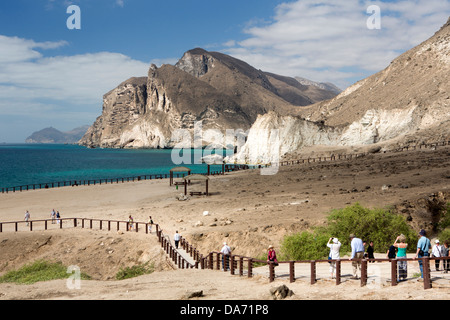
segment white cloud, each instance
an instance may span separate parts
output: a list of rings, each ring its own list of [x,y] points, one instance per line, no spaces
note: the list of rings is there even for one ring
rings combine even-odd
[[[101,112],[103,95],[128,78],[135,76],[146,76],[148,71],[149,63],[138,61],[119,53],[104,52],[66,56],[54,56],[48,57],[39,51],[57,48],[68,44],[64,42],[41,42],[15,37],[0,36],[0,117],[13,116],[21,116],[33,119],[47,119],[61,123],[72,123],[77,119],[77,125],[90,124]],[[1,136],[7,134],[0,131],[0,141],[4,141]],[[48,125],[57,126],[54,122]]]
[[[233,46],[226,46],[224,51],[251,64],[256,67],[268,71],[285,75],[306,77],[318,81],[331,81],[342,87],[348,86],[357,78],[363,78],[388,66],[390,62],[400,54],[430,37],[446,22],[450,12],[450,0],[407,0],[394,2],[351,0],[302,0],[280,4],[276,9],[273,21],[259,26],[251,26],[244,30],[249,37]],[[378,5],[381,10],[381,30],[368,30],[367,21],[371,15],[366,12],[369,5]]]

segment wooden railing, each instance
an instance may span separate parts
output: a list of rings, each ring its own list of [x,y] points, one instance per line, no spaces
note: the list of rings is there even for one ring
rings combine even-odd
[[[155,229],[155,233],[162,248],[178,268],[182,269],[187,268],[194,268],[229,271],[231,275],[235,275],[253,277],[253,268],[260,266],[267,265],[269,269],[269,281],[274,282],[276,275],[274,263],[245,256],[239,255],[225,255],[219,252],[211,252],[205,256],[184,238],[182,237],[179,244],[184,251],[191,257],[194,262],[192,263],[183,257],[179,250],[174,247],[167,235],[165,235],[158,224],[151,224]],[[23,221],[0,222],[0,232],[11,231],[31,231],[39,229],[37,226],[43,227],[44,230],[70,228],[81,228],[105,230],[110,231],[115,230],[117,231],[124,230],[128,232],[142,232],[149,233],[149,223],[141,222],[133,222],[117,220],[110,220],[86,218],[62,218],[58,219],[50,219]],[[309,275],[311,285],[317,282],[316,266],[321,263],[335,262],[336,266],[336,285],[341,284],[341,264],[357,261],[361,262],[361,276],[360,278],[361,286],[366,286],[368,277],[368,262],[391,262],[391,286],[397,286],[397,265],[399,261],[411,261],[418,262],[422,260],[424,289],[428,289],[432,287],[430,261],[435,260],[450,260],[450,257],[424,257],[416,259],[411,258],[405,259],[355,259],[284,261],[277,262],[279,265],[284,264],[289,264],[289,278],[290,282],[295,282],[296,278],[295,269],[295,264],[310,264],[310,270]],[[25,224],[25,228],[21,226]],[[8,228],[11,224],[12,228]]]

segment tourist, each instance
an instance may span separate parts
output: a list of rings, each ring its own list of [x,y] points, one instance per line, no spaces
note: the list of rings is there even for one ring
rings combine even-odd
[[[56,214],[57,224],[60,224],[60,214],[58,210]]]
[[[278,263],[275,250],[274,249],[273,245],[270,245],[268,248],[268,253],[267,262],[270,263],[274,263],[275,266],[279,265],[278,264]]]
[[[27,223],[26,225],[28,226],[29,225],[30,215],[29,211],[27,210],[25,214],[24,219]]]
[[[442,256],[444,257],[448,257],[449,255],[449,240],[445,240],[443,245],[442,248]],[[450,259],[447,259],[443,260],[443,267],[444,273],[448,273],[448,272],[450,269]]]
[[[334,260],[340,259],[340,250],[341,244],[338,240],[337,238],[330,238],[326,246],[330,248],[329,259]],[[335,278],[334,276],[336,269],[336,261],[330,261],[330,267],[331,279]],[[332,241],[334,243],[329,243]]]
[[[435,239],[435,244],[432,249],[432,257],[441,257],[441,248],[438,238],[436,241]],[[440,264],[440,260],[435,260],[435,267],[436,271],[439,271]]]
[[[408,245],[406,242],[406,236],[402,234],[401,235],[397,237],[393,245],[394,247],[398,248],[397,257],[398,258],[402,259],[406,259],[407,257],[406,250]],[[405,260],[400,260],[397,262],[398,266],[398,273],[399,281],[406,280],[407,276],[407,261]]]
[[[153,221],[151,216],[149,216],[148,225],[148,230],[150,234],[152,231],[152,229]]]
[[[419,262],[419,266],[421,274],[421,279],[418,280],[424,281],[423,280],[423,262],[421,258],[424,257],[428,257],[429,255],[429,250],[431,246],[430,240],[426,237],[426,232],[423,228],[419,233],[418,237],[420,237],[417,244],[417,249],[415,257],[415,259],[420,259]]]
[[[386,254],[386,259],[395,259],[396,257],[396,247],[393,245],[391,245],[388,250]]]
[[[353,271],[353,275],[352,279],[358,279],[357,272],[359,268],[360,271],[361,267],[361,259],[363,258],[364,252],[364,248],[362,240],[356,237],[354,234],[350,234],[349,239],[350,237],[351,243],[351,250],[352,248],[351,256],[349,260],[358,259],[353,261],[352,262]]]
[[[133,228],[133,219],[131,215],[129,215],[128,222],[128,231],[131,231]]]
[[[229,270],[229,256],[231,253],[231,249],[227,244],[225,241],[223,244],[223,246],[220,252],[222,253],[222,268],[224,271]]]
[[[174,236],[174,240],[176,249],[178,249],[179,242],[181,238],[181,236],[178,232],[177,230]]]
[[[373,241],[370,241],[369,243],[369,247],[367,249],[367,258],[370,259],[375,259],[374,252],[374,245]],[[370,261],[373,263],[376,261]]]
[[[55,224],[56,223],[55,218],[56,220],[56,213],[54,209],[53,209],[51,213],[52,224]]]

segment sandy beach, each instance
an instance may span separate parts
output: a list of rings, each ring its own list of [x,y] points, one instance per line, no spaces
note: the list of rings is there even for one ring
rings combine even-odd
[[[63,218],[96,218],[126,221],[131,214],[135,221],[147,222],[149,215],[170,237],[177,231],[204,254],[219,250],[223,241],[227,241],[235,254],[257,257],[263,255],[269,243],[278,250],[284,235],[323,225],[330,210],[347,206],[356,202],[369,207],[383,207],[413,203],[418,199],[438,194],[448,200],[450,168],[449,146],[436,149],[370,155],[360,159],[347,160],[282,167],[277,174],[270,176],[261,175],[259,170],[228,173],[222,176],[211,176],[209,184],[210,196],[194,196],[183,202],[175,198],[183,191],[169,185],[169,179],[90,186],[83,186],[0,194],[0,221],[22,221],[26,210],[30,212],[32,220],[49,219],[52,208],[58,210]],[[348,270],[343,269],[344,281],[338,287],[329,277],[327,262],[318,267],[318,282],[310,285],[307,271],[298,270],[297,275],[306,274],[292,284],[287,277],[279,276],[271,284],[268,279],[268,267],[262,267],[252,279],[214,270],[175,270],[160,247],[155,234],[136,233],[68,228],[60,231],[55,225],[46,231],[37,225],[31,233],[23,224],[17,233],[5,227],[0,236],[0,274],[37,259],[60,260],[66,265],[77,265],[84,272],[92,276],[93,280],[83,281],[80,290],[67,289],[66,279],[28,285],[0,284],[0,299],[123,299],[180,300],[189,291],[202,290],[206,300],[271,299],[269,289],[285,283],[295,294],[287,299],[332,299],[383,300],[387,299],[428,300],[434,299],[445,300],[450,299],[450,278],[439,272],[432,273],[434,288],[427,290],[412,275],[418,271],[418,263],[409,262],[410,279],[394,287],[390,287],[390,265],[385,263],[375,264],[369,270],[369,285],[361,288],[359,281],[347,279]],[[115,281],[114,276],[121,267],[130,266],[152,260],[155,266],[155,273],[127,280]],[[416,228],[428,223],[415,214],[410,224]],[[204,191],[204,184],[196,181],[188,191]],[[284,270],[277,269],[277,275],[284,275]]]

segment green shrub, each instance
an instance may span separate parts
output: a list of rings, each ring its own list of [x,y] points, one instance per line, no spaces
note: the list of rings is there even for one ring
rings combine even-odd
[[[407,237],[408,249],[409,252],[414,252],[415,246],[417,242],[416,232],[410,228],[404,218],[385,209],[370,209],[362,207],[359,203],[353,205],[342,209],[333,210],[328,217],[328,226],[316,228],[313,232],[304,232],[297,234],[286,236],[282,242],[281,249],[283,259],[292,260],[302,260],[325,259],[328,255],[329,249],[326,245],[330,237],[337,237],[341,243],[341,255],[351,251],[349,235],[354,234],[359,238],[366,242],[373,241],[376,252],[386,252],[393,243],[398,235],[403,234]]]
[[[28,264],[17,270],[10,271],[1,277],[0,278],[0,283],[11,282],[21,284],[32,284],[41,281],[45,281],[68,278],[71,274],[67,272],[67,268],[60,262],[54,262],[54,263],[43,260],[38,260],[30,264]],[[91,278],[85,274],[81,274],[81,279],[86,280]]]
[[[154,272],[154,264],[149,265],[148,261],[147,263],[133,266],[132,267],[120,268],[119,272],[115,275],[117,280],[122,280],[135,277],[146,274],[150,274],[150,273]]]
[[[329,250],[326,245],[329,238],[327,234],[311,233],[306,231],[301,233],[285,237],[282,243],[281,248],[281,254],[282,260],[310,260],[321,259],[327,257]]]

